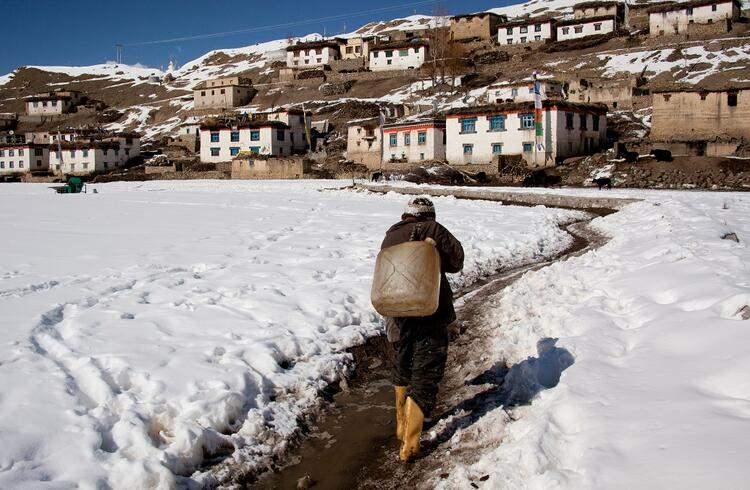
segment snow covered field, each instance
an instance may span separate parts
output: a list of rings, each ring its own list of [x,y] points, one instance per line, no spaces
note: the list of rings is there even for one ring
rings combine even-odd
[[[0,488],[64,488],[164,488],[211,479],[204,469],[208,459],[232,453],[252,466],[264,464],[296,429],[298,415],[316,409],[321,389],[347,372],[349,357],[343,350],[382,330],[369,302],[370,273],[383,232],[399,218],[406,196],[317,191],[333,182],[193,182],[110,183],[96,186],[98,194],[58,196],[43,185],[6,184],[0,187],[0,223],[5,241],[0,260]],[[437,198],[438,217],[463,242],[467,253],[466,271],[455,277],[457,285],[469,283],[484,271],[547,257],[564,248],[570,239],[556,225],[581,213]],[[728,255],[735,245],[721,242],[721,249]]]
[[[636,197],[644,199],[613,215],[593,220],[594,227],[612,239],[597,251],[528,274],[487,304],[486,325],[494,325],[495,351],[485,354],[492,363],[507,361],[512,367],[500,395],[512,400],[516,391],[540,392],[530,405],[498,407],[452,437],[445,450],[461,448],[468,457],[446,456],[440,472],[451,476],[443,479],[433,475],[438,488],[468,488],[471,481],[483,488],[574,488],[663,489],[748,488],[750,441],[750,255],[746,244],[750,238],[750,194],[735,193],[649,191],[525,190],[521,192],[558,193],[581,196]],[[549,390],[549,381],[562,369],[560,384]],[[572,365],[565,364],[566,350],[575,359]],[[740,243],[721,237],[735,232]],[[559,339],[554,348],[542,339]]]

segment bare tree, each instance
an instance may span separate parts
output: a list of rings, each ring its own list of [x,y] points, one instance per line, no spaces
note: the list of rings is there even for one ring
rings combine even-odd
[[[450,42],[449,18],[447,9],[438,3],[434,10],[434,22],[432,27],[427,33],[430,44],[430,69],[433,86],[438,83],[443,84],[445,80],[446,69],[445,64],[445,55],[449,48]]]

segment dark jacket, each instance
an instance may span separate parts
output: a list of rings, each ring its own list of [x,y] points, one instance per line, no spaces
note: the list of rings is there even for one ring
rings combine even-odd
[[[428,237],[434,239],[441,258],[441,273],[440,296],[438,310],[432,316],[418,319],[420,323],[436,326],[446,326],[456,320],[456,316],[453,303],[453,293],[445,273],[456,273],[462,270],[464,259],[464,252],[460,242],[444,227],[432,219],[406,217],[389,229],[382,244],[381,249],[396,245],[413,240],[424,240]]]

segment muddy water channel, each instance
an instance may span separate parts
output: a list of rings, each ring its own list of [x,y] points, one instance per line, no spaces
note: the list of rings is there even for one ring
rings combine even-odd
[[[270,488],[289,489],[304,488],[327,489],[371,488],[393,488],[416,485],[419,481],[419,473],[429,468],[422,462],[412,466],[402,465],[397,459],[398,445],[395,436],[395,416],[393,388],[389,375],[389,348],[385,338],[377,338],[353,350],[356,364],[356,372],[348,387],[337,394],[296,451],[288,459],[288,464],[278,471],[264,475],[251,488]],[[566,251],[550,260],[496,273],[457,293],[457,321],[446,373],[450,373],[474,348],[475,340],[471,336],[482,336],[481,329],[472,329],[482,311],[486,300],[514,282],[525,273],[591,250],[604,244],[607,240],[588,229],[588,221],[569,224],[563,228],[574,237],[574,241]],[[597,209],[591,216],[610,214],[610,210]],[[442,385],[451,385],[450,374]]]

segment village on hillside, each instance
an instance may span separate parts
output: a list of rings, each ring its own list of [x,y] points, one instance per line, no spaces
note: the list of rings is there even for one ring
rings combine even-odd
[[[52,182],[76,176],[92,181],[212,178],[253,179],[289,179],[357,177],[446,183],[524,185],[592,185],[601,180],[625,187],[741,189],[750,186],[750,65],[750,24],[738,0],[691,0],[687,2],[628,3],[617,1],[587,1],[529,13],[511,9],[450,16],[422,16],[368,25],[352,33],[276,41],[253,47],[214,52],[178,68],[172,62],[166,71],[114,64],[72,69],[61,67],[22,67],[0,81],[0,179],[8,181]]]

